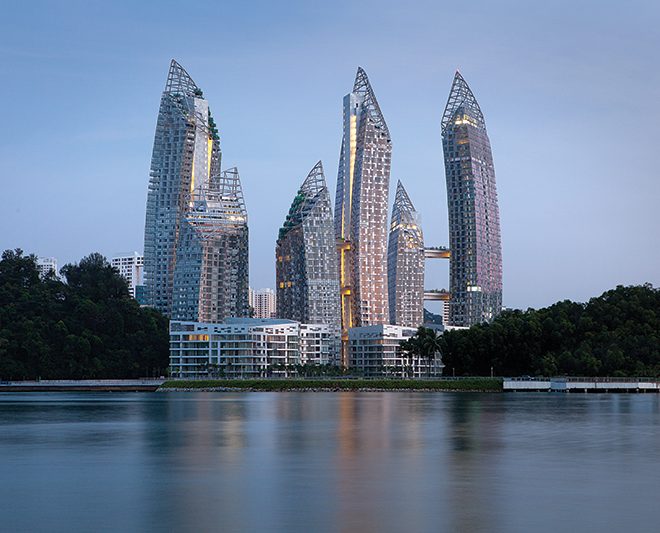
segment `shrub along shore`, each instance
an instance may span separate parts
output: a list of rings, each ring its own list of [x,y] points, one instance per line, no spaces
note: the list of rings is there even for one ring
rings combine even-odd
[[[502,378],[463,378],[454,380],[376,379],[251,379],[189,380],[168,380],[158,389],[162,391],[452,391],[497,392],[502,391]]]

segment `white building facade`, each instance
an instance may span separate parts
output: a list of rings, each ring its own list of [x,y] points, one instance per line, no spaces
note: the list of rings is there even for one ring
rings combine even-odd
[[[131,252],[133,253],[117,255],[111,259],[111,266],[117,269],[119,273],[128,283],[130,295],[134,298],[136,297],[136,287],[143,284],[144,260],[144,256],[136,252]]]
[[[242,378],[287,377],[295,373],[292,366],[303,364],[325,364],[336,357],[337,338],[331,334],[329,326],[321,325],[300,324],[294,321],[279,319],[229,318],[223,323],[206,323],[170,320],[170,374],[177,378],[229,377]]]
[[[373,325],[350,329],[348,334],[349,354],[349,368],[355,372],[368,377],[413,377],[417,378],[426,377],[440,377],[444,367],[439,353],[434,359],[419,357],[407,358],[401,347],[401,343],[415,334],[415,328],[392,325]]]
[[[53,272],[57,277],[58,273],[58,268],[57,259],[53,257],[37,257],[37,268],[39,272],[40,277],[43,278],[47,276],[49,272]]]
[[[300,344],[301,364],[322,365],[332,364],[337,366],[340,362],[340,333],[338,328],[325,324],[300,324]]]
[[[276,315],[276,294],[274,290],[269,288],[255,289],[249,288],[249,304],[254,313],[253,318],[274,318]]]

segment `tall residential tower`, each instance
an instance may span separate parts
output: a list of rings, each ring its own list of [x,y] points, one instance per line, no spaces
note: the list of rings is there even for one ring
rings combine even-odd
[[[423,312],[425,255],[423,235],[419,217],[404,187],[399,180],[397,187],[391,220],[388,248],[388,283],[390,324],[409,327],[417,327],[423,324],[424,320]]]
[[[199,194],[194,194],[191,208],[184,217],[181,226],[174,273],[172,315],[173,319],[217,323],[229,317],[247,317],[249,313],[249,270],[247,213],[244,202],[238,169],[233,168],[212,177],[207,186],[200,190]]]
[[[172,59],[165,88],[161,98],[152,156],[145,225],[144,262],[145,297],[148,304],[170,316],[172,309],[173,281],[181,228],[187,213],[191,208],[195,197],[202,195],[212,176],[219,176],[220,164],[219,137],[206,100],[202,92],[181,65]]]
[[[387,286],[387,220],[389,185],[392,146],[388,128],[366,74],[362,68],[358,68],[353,91],[343,98],[343,134],[338,175],[335,208],[335,233],[339,244],[342,324],[345,341],[349,327],[384,324],[389,321]]]
[[[340,311],[338,262],[334,232],[330,198],[320,160],[308,174],[293,201],[277,239],[276,256],[277,317],[309,324],[327,324],[338,338],[340,330]]]
[[[502,261],[499,214],[494,167],[490,143],[486,130],[484,118],[476,99],[458,70],[455,75],[447,104],[442,119],[442,134],[448,198],[449,238],[451,252],[450,267],[450,293],[449,320],[451,325],[468,326],[493,319],[502,309]]]

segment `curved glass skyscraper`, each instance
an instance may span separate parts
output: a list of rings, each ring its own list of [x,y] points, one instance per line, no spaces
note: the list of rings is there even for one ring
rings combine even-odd
[[[423,234],[418,214],[401,182],[398,181],[391,219],[388,248],[388,283],[390,324],[409,327],[417,327],[423,324],[424,320],[423,313],[425,257]]]
[[[384,324],[389,321],[387,286],[387,216],[392,145],[388,128],[366,74],[362,68],[358,68],[353,91],[343,98],[343,134],[338,176],[335,209],[335,233],[339,242],[340,262],[340,277],[342,301],[342,327],[345,333],[349,327]]]
[[[219,136],[203,93],[180,64],[172,59],[165,88],[161,98],[152,156],[145,225],[144,268],[145,297],[147,303],[170,317],[172,308],[172,288],[181,224],[194,199],[208,184],[211,176],[218,176],[220,168]]]
[[[500,313],[502,305],[502,260],[499,213],[492,153],[483,115],[475,97],[458,70],[455,75],[447,104],[442,119],[442,133],[447,189],[451,259],[450,264],[450,293],[449,321],[451,325],[466,326],[491,320]]]
[[[293,201],[284,223],[279,232],[276,249],[277,317],[312,324],[328,324],[337,337],[340,330],[340,312],[338,262],[330,199],[320,160],[308,174]]]

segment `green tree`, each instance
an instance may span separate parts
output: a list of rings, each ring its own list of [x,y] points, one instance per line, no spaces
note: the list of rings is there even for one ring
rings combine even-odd
[[[627,376],[660,376],[660,290],[648,284],[639,286],[620,286],[584,303],[563,301],[538,310],[504,312],[491,323],[477,325],[467,330],[446,331],[441,338],[443,358],[448,370],[453,368],[458,375],[488,375],[492,366],[502,375],[546,375]]]
[[[41,279],[36,266],[36,258],[17,249],[4,251],[0,260],[0,379],[128,378],[164,374],[168,363],[168,342],[167,319],[152,309],[142,308],[129,295],[126,283],[100,254],[92,254],[76,264],[65,265],[61,271],[64,279],[59,279],[53,273]]]
[[[414,335],[401,343],[401,350],[409,362],[408,370],[409,378],[412,370],[412,365],[414,358],[427,359],[427,377],[430,376],[430,370],[433,363],[442,350],[441,340],[435,330],[420,326]]]

